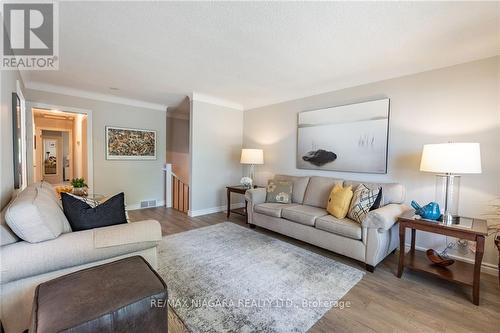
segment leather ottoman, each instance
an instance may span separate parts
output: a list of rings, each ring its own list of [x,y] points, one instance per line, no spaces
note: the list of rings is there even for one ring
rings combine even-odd
[[[63,276],[41,284],[36,288],[31,319],[30,333],[79,332],[98,332],[102,333],[121,332],[167,332],[167,287],[161,278],[141,256],[135,256],[102,265],[93,267]]]

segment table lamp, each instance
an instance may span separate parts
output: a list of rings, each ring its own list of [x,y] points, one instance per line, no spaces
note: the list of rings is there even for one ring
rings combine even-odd
[[[254,179],[255,165],[260,165],[264,164],[263,151],[262,149],[242,149],[240,163],[242,164],[246,164],[250,165],[250,173],[249,177],[251,178],[253,183]]]
[[[460,183],[460,174],[476,174],[481,173],[480,143],[445,143],[441,144],[424,144],[420,167],[420,171],[438,173],[436,176],[436,198],[444,207],[442,218],[443,223],[448,224],[454,224],[459,223],[458,212],[459,191]]]

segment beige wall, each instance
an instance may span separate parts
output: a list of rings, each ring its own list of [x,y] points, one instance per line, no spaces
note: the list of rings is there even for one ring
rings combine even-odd
[[[166,127],[167,125],[166,136],[166,162],[172,164],[172,170],[184,183],[189,184],[189,162],[190,158],[189,151],[189,130],[190,122],[189,118],[190,114],[190,102],[188,97],[181,104],[175,107],[169,107],[167,112]]]
[[[94,100],[32,90],[27,90],[26,98],[33,102],[49,104],[65,107],[86,109],[92,111],[92,134],[94,185],[94,192],[100,194],[113,195],[121,191],[125,192],[126,201],[129,208],[136,208],[142,200],[151,200],[155,199],[161,204],[164,200],[164,175],[162,169],[165,162],[165,134],[166,112]],[[157,130],[157,160],[139,161],[130,160],[126,161],[105,160],[105,129],[107,125],[112,126]]]
[[[12,149],[13,145],[12,136],[12,93],[16,91],[16,81],[19,81],[21,85],[21,89],[23,89],[22,81],[18,71],[4,70],[0,71],[0,89],[1,93],[0,98],[0,136],[1,140],[0,145],[0,201],[0,209],[3,209],[6,204],[8,203],[14,192],[13,156]]]
[[[191,108],[191,141],[191,185],[190,189],[191,203],[191,213],[196,215],[220,210],[226,203],[226,186],[238,184],[243,172],[239,163],[240,152],[242,145],[243,111],[199,101],[193,100]]]
[[[276,173],[308,175],[312,174],[349,179],[373,181],[394,181],[403,183],[407,189],[407,202],[413,199],[423,203],[434,200],[435,177],[431,174],[419,172],[419,163],[423,144],[456,141],[481,143],[483,171],[480,175],[463,175],[460,197],[460,214],[481,217],[491,199],[500,195],[500,87],[500,56],[474,62],[332,92],[250,110],[244,111],[244,146],[255,148],[264,148],[266,164],[257,168],[257,178],[261,183]],[[302,170],[296,169],[296,130],[297,112],[375,99],[386,97],[391,100],[388,174],[378,175]],[[443,237],[422,234],[417,235],[417,245],[424,247],[443,247],[446,241]],[[487,240],[487,251],[484,261],[496,266],[498,255],[491,237]]]

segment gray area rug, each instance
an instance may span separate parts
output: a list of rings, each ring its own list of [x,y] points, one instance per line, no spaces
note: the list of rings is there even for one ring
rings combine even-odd
[[[358,282],[362,279],[364,272],[298,247],[229,222],[225,222],[217,225],[206,227],[164,237],[160,245],[159,264],[159,273],[165,280],[168,287],[170,304],[191,332],[305,332],[331,308],[335,306],[337,311],[348,304],[339,300]]]

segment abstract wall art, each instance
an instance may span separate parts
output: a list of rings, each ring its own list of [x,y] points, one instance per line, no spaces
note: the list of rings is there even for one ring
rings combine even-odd
[[[125,128],[106,126],[106,159],[111,160],[156,160],[156,131],[152,130],[148,130],[128,128]]]
[[[389,118],[390,100],[388,98],[378,100],[309,111],[298,113],[297,168],[302,169],[309,169],[368,173],[387,173],[387,165]]]

